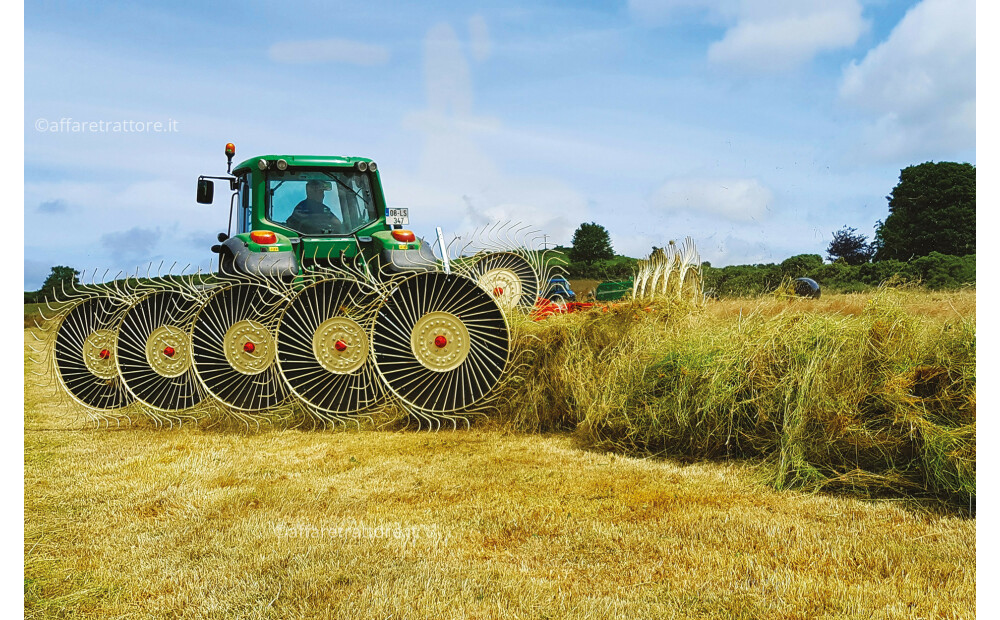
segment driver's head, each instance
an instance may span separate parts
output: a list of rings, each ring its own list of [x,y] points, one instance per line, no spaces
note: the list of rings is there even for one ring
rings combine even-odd
[[[319,202],[323,202],[325,197],[325,192],[332,189],[330,181],[311,180],[306,183],[306,193],[307,199]]]

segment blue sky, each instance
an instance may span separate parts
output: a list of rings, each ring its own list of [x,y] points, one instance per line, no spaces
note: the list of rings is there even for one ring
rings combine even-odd
[[[974,0],[870,1],[846,0],[636,0],[614,3],[244,3],[97,4],[29,3],[24,16],[24,287],[34,291],[54,264],[113,273],[149,263],[208,268],[215,234],[226,229],[227,203],[200,207],[194,199],[196,177],[225,172],[224,144],[235,142],[238,160],[265,152],[369,156],[379,163],[389,206],[408,206],[413,230],[428,237],[436,225],[457,235],[496,219],[527,221],[566,245],[579,223],[593,221],[609,229],[616,252],[638,257],[668,240],[694,236],[703,259],[718,265],[780,261],[799,252],[823,254],[833,232],[847,224],[870,236],[902,167],[930,160],[976,162],[976,24]],[[173,132],[72,132],[60,120],[173,123]]]

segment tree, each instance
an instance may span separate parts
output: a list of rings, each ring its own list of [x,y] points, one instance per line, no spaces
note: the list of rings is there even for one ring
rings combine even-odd
[[[935,251],[943,254],[959,256],[975,254],[976,198],[976,169],[972,164],[949,162],[927,162],[901,170],[899,182],[888,197],[889,214],[884,222],[878,222],[874,244],[876,261],[892,259],[907,261],[914,257],[925,256]]]
[[[79,284],[79,272],[68,266],[54,266],[47,277],[38,293],[40,298],[43,296],[49,299],[53,299],[71,291],[73,286]]]
[[[856,228],[845,226],[833,234],[833,239],[827,249],[827,258],[832,262],[842,258],[848,265],[859,265],[870,261],[874,250],[868,241],[866,236],[858,233]]]
[[[575,232],[572,241],[572,247],[569,252],[570,261],[589,264],[599,260],[613,259],[615,255],[611,243],[609,234],[603,226],[592,223],[582,223]]]

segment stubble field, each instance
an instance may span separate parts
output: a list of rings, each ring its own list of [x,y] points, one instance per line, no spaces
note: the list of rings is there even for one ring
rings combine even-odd
[[[159,430],[140,425],[94,429],[25,366],[25,617],[295,618],[299,617],[732,618],[969,618],[975,616],[976,521],[954,510],[898,498],[869,501],[848,496],[776,490],[769,482],[774,464],[751,460],[678,461],[636,458],[582,449],[578,434],[527,434],[497,421],[458,431],[425,432],[372,430],[324,432],[265,427],[255,432],[194,425]],[[744,310],[721,304],[709,312],[713,321]]]

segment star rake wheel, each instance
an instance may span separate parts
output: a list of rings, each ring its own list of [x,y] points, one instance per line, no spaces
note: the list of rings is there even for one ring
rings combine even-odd
[[[510,351],[509,331],[503,312],[493,297],[467,277],[434,272],[413,275],[403,280],[389,294],[377,311],[372,337],[372,346],[377,368],[390,390],[404,402],[423,412],[443,414],[462,411],[481,401],[498,383],[508,363]]]
[[[266,286],[255,284],[237,284],[232,286],[221,288],[210,297],[195,317],[191,338],[192,358],[195,371],[204,388],[226,407],[243,412],[261,412],[284,402],[288,393],[275,363],[276,345],[273,330],[285,298]]]
[[[58,327],[55,339],[54,360],[59,382],[72,398],[91,410],[100,411],[112,411],[129,405],[133,399],[120,378],[116,364],[117,351],[116,342],[116,328],[128,303],[119,299],[108,297],[95,297],[80,301],[66,313]]]
[[[202,401],[202,394],[192,363],[190,325],[199,307],[198,301],[175,291],[149,293],[126,311],[119,328],[118,341],[118,367],[126,386],[138,401],[154,412],[170,413],[189,409]]]
[[[282,314],[277,332],[278,363],[282,375],[290,388],[299,398],[316,411],[336,415],[360,412],[376,404],[384,396],[384,387],[375,367],[370,351],[370,333],[376,294],[351,280],[332,279],[318,282],[303,289],[292,299]]]
[[[539,277],[531,264],[525,257],[513,252],[498,252],[487,254],[474,264],[473,271],[478,283],[482,288],[494,296],[502,307],[529,310],[535,305],[539,291]]]

